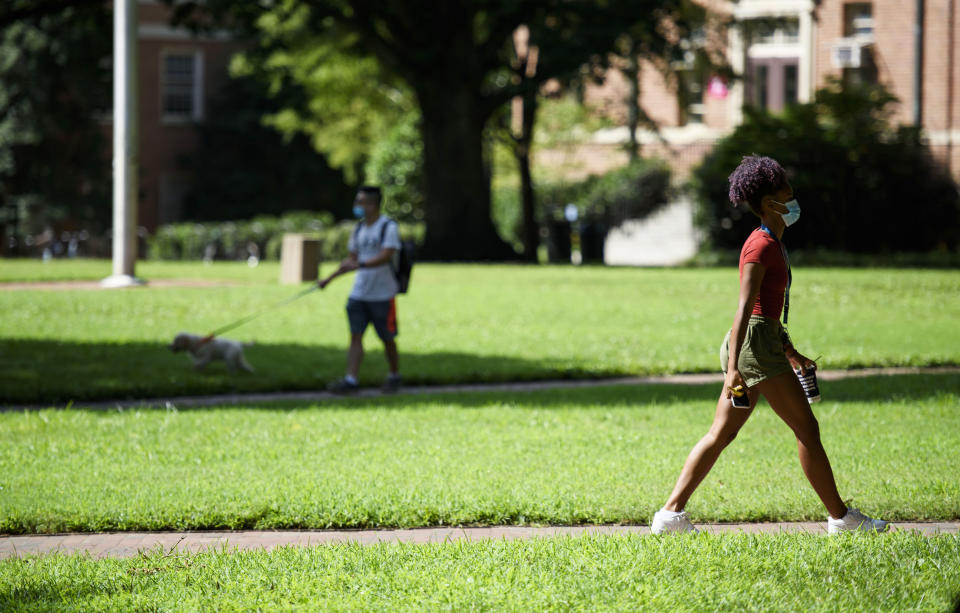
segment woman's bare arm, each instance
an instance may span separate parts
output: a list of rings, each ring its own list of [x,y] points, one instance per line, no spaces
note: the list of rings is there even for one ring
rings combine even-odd
[[[761,263],[751,262],[744,265],[743,276],[740,284],[739,303],[732,323],[729,350],[729,358],[725,383],[725,387],[727,391],[738,386],[744,386],[744,381],[738,369],[739,354],[746,334],[747,325],[758,295],[765,272],[765,268]]]

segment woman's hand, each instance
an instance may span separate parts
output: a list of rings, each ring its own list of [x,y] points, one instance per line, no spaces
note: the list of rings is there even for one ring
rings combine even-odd
[[[733,389],[739,386],[742,390],[746,394],[746,386],[743,378],[737,369],[728,369],[724,382],[724,392],[729,399],[733,394]]]
[[[788,352],[787,358],[794,370],[800,369],[802,375],[806,375],[806,371],[810,366],[815,366],[815,362],[811,360],[794,349],[792,353]]]

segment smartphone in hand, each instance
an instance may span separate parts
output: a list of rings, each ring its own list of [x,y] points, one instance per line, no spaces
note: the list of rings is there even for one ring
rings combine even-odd
[[[739,396],[735,394],[731,393],[731,403],[733,407],[746,409],[750,408],[750,400],[748,395],[745,390],[740,392]]]

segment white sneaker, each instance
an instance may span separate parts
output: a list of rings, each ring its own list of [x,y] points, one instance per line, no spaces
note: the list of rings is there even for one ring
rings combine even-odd
[[[685,511],[677,513],[672,512],[661,509],[655,513],[651,525],[651,533],[654,534],[697,532],[688,515]]]
[[[854,508],[848,508],[846,515],[840,519],[828,518],[828,533],[853,532],[857,531],[868,532],[883,532],[887,530],[889,526],[888,522],[883,520],[870,518]]]

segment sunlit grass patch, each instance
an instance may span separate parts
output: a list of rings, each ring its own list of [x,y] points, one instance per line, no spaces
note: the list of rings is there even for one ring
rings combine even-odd
[[[711,425],[717,385],[574,389],[524,393],[474,393],[429,397],[360,398],[307,407],[292,404],[208,409],[93,412],[71,410],[0,414],[0,533],[117,530],[244,529],[424,526],[434,525],[646,523],[668,494],[690,448]],[[815,407],[842,495],[850,504],[887,519],[954,519],[960,517],[960,483],[956,478],[956,451],[960,446],[960,375],[945,374],[828,382],[822,387],[824,401]],[[695,521],[826,520],[824,509],[801,473],[793,435],[763,402],[687,507]]]
[[[420,264],[409,294],[399,297],[401,370],[408,384],[503,381],[679,372],[707,372],[719,370],[718,349],[736,308],[737,277],[735,269],[680,270]],[[115,291],[0,291],[0,402],[42,402],[242,391],[319,389],[343,374],[348,333],[344,309],[350,278],[264,315],[226,336],[256,343],[245,352],[258,372],[249,376],[228,376],[222,364],[212,364],[204,373],[193,373],[185,356],[170,353],[165,347],[179,330],[205,334],[293,295],[301,288],[276,284],[276,271],[229,264],[148,263],[143,265],[145,277],[223,280],[226,285],[182,288],[157,287]],[[960,364],[960,271],[797,269],[792,294],[791,333],[799,348],[811,358],[822,354],[821,369],[864,366]],[[387,372],[379,341],[369,332],[361,383],[379,386]],[[25,264],[13,260],[2,266],[8,279]]]
[[[341,545],[232,553],[217,551],[194,555],[166,555],[160,550],[134,559],[118,560],[56,555],[0,562],[0,608],[12,611],[45,610],[277,610],[294,609],[410,611],[437,610],[715,611],[722,610],[777,611],[948,611],[960,592],[960,536],[925,537],[904,533],[884,535],[851,535],[840,537],[801,535],[708,535],[672,537],[610,536],[559,537],[521,541],[487,541],[424,545]]]

